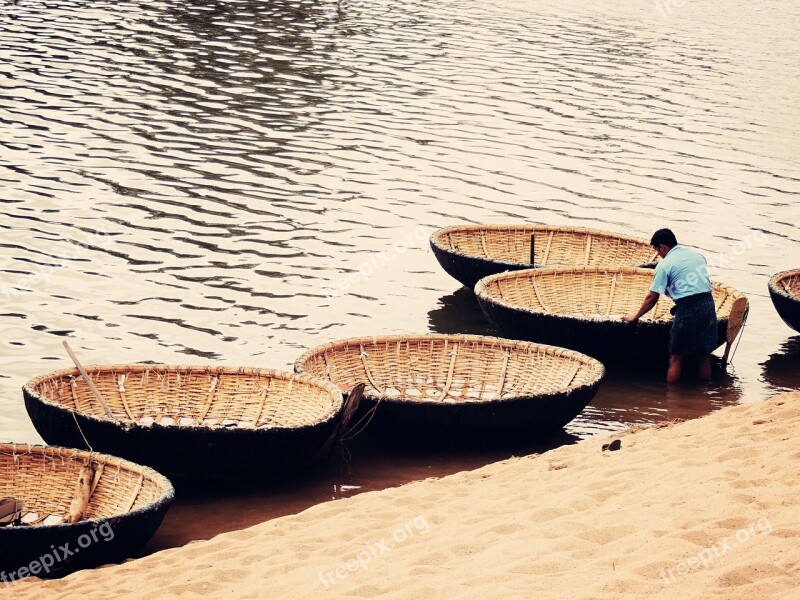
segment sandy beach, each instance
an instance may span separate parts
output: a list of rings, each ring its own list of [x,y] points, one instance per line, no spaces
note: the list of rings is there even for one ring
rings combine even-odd
[[[625,432],[617,437],[622,447],[615,451],[600,449],[612,439],[594,439],[539,455],[514,458],[475,470],[318,505],[300,513],[122,564],[81,572],[55,581],[27,580],[1,590],[4,596],[19,598],[135,597],[148,598],[211,596],[219,597],[468,598],[800,598],[800,499],[800,392],[772,397],[764,403],[731,407],[694,421]]]

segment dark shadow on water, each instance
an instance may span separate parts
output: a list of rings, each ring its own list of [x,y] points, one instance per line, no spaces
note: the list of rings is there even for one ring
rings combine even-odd
[[[787,390],[800,390],[800,336],[793,336],[785,341],[777,352],[773,353],[765,362],[761,363],[763,378],[769,385]]]
[[[500,336],[484,316],[476,299],[473,292],[467,288],[462,287],[452,293],[439,298],[438,307],[428,312],[430,332],[444,334],[455,334],[459,333],[468,334]]]

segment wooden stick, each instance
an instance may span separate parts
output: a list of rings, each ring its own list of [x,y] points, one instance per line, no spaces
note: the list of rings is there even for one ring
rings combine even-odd
[[[586,244],[584,262],[584,266],[588,266],[591,249],[592,241],[592,237],[590,233],[586,239]]]
[[[535,234],[532,233],[530,237],[530,263],[533,267],[535,264]]]
[[[604,315],[609,316],[613,303],[614,295],[617,282],[616,275],[612,279],[611,287],[606,309]]]
[[[62,343],[70,357],[73,361],[90,390],[103,408],[108,418],[114,419],[113,415],[109,407],[81,364],[76,355],[74,354],[67,341],[66,340]]]

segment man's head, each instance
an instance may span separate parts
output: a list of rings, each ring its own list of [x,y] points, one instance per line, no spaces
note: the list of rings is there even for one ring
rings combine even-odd
[[[652,237],[650,243],[656,250],[661,258],[664,258],[671,249],[678,244],[678,243],[674,234],[670,229],[664,228],[655,232]]]

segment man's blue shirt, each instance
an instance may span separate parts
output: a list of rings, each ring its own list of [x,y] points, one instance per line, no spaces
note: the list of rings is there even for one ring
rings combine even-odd
[[[693,295],[712,291],[706,260],[701,254],[677,244],[667,254],[656,266],[654,277],[650,290],[659,294],[665,294],[672,299],[676,300]]]

